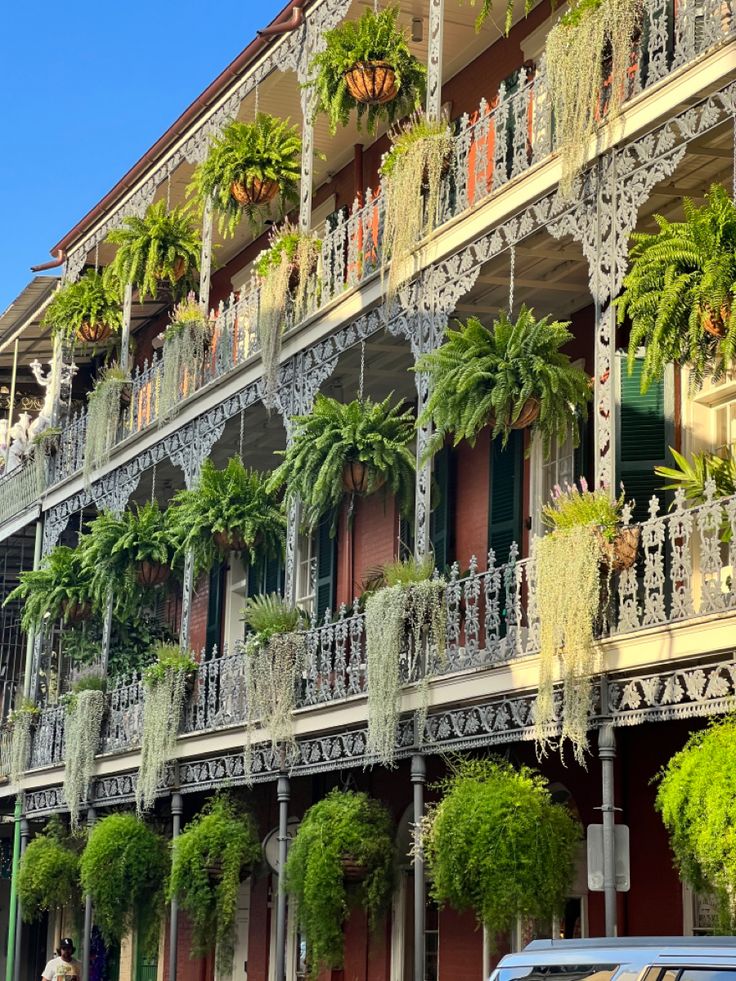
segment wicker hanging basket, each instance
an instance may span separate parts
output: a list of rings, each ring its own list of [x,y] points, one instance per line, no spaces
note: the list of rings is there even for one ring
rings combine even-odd
[[[167,581],[171,573],[171,567],[163,563],[152,561],[144,560],[138,564],[136,572],[136,579],[139,584],[146,587],[155,587],[160,585]]]
[[[368,874],[368,869],[365,864],[356,860],[354,856],[345,853],[341,858],[341,863],[344,880],[348,882],[359,882],[365,879]]]
[[[80,603],[74,601],[65,604],[62,611],[64,618],[67,623],[76,624],[89,620],[92,615],[92,607],[88,602]]]
[[[343,489],[347,493],[358,494],[362,495],[367,494],[369,486],[373,493],[385,484],[385,477],[376,475],[374,471],[365,463],[358,461],[348,461],[343,465],[342,478]]]
[[[110,335],[111,331],[109,326],[104,323],[95,323],[85,322],[80,325],[77,332],[77,336],[80,341],[89,344],[98,344],[106,340]]]
[[[265,205],[274,200],[279,192],[279,182],[262,179],[254,176],[249,178],[244,182],[234,181],[231,185],[231,195],[241,207]]]
[[[701,314],[701,323],[705,331],[713,337],[720,339],[726,335],[730,319],[731,312],[727,304],[723,304],[718,311],[714,310],[710,307],[705,307]]]
[[[394,68],[384,61],[357,62],[344,76],[346,85],[350,94],[357,102],[367,105],[382,105],[395,99],[399,91]]]
[[[244,550],[247,544],[241,533],[237,529],[230,532],[219,531],[213,533],[213,538],[216,545],[219,550],[224,553],[231,552],[240,552]]]
[[[512,429],[522,430],[529,427],[538,419],[540,411],[540,405],[538,400],[534,398],[529,398],[524,404],[517,420],[511,426]]]
[[[628,525],[620,528],[614,540],[609,542],[600,531],[596,531],[596,535],[602,554],[602,566],[607,570],[617,573],[634,567],[638,553],[641,527],[637,525]]]

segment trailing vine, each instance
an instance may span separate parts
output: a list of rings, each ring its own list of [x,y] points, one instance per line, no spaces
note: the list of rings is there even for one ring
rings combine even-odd
[[[670,841],[682,878],[697,891],[714,891],[720,901],[718,932],[732,933],[736,922],[736,847],[733,830],[736,825],[736,718],[730,716],[714,722],[705,730],[691,735],[685,747],[671,758],[659,775],[660,781],[655,804],[670,835]]]
[[[261,845],[253,817],[225,797],[217,796],[208,801],[201,812],[186,827],[173,844],[171,876],[169,887],[169,898],[177,897],[192,925],[191,956],[203,956],[216,945],[218,973],[225,976],[231,972],[233,960],[238,891],[243,873],[261,859]]]
[[[140,763],[136,785],[136,806],[139,814],[151,808],[155,802],[158,785],[164,773],[166,764],[174,754],[189,680],[197,668],[197,663],[192,654],[182,652],[178,646],[161,644],[158,650],[157,661],[144,671],[143,728]]]
[[[394,843],[392,821],[384,805],[361,792],[335,790],[306,811],[290,849],[286,870],[286,888],[297,900],[298,915],[307,946],[310,978],[316,978],[321,970],[342,967],[344,957],[344,926],[351,906],[357,905],[367,912],[370,926],[375,926],[377,917],[389,904],[394,882]],[[361,879],[352,885],[345,881],[345,860],[359,869]]]
[[[73,840],[67,835],[59,817],[55,815],[47,823],[43,831],[29,842],[21,859],[18,877],[18,895],[22,908],[23,919],[27,922],[38,920],[43,914],[70,906],[77,906],[80,899],[79,874],[79,852]]]
[[[439,803],[430,806],[416,833],[415,847],[424,854],[430,875],[430,891],[437,902],[460,910],[471,909],[492,936],[509,931],[520,917],[551,919],[562,910],[573,879],[575,856],[583,831],[567,808],[553,802],[546,781],[538,772],[524,766],[517,771],[510,763],[495,759],[460,761],[452,774],[438,785],[444,793]]]
[[[24,700],[19,707],[10,713],[8,720],[12,733],[10,748],[9,769],[9,776],[12,783],[17,785],[21,780],[30,762],[33,726],[39,715],[39,708],[28,700]]]
[[[88,395],[88,403],[83,470],[84,477],[87,481],[93,470],[108,463],[111,449],[117,438],[123,392],[130,383],[130,376],[116,365],[112,364],[105,368],[92,391]]]
[[[95,756],[99,749],[101,729],[105,713],[105,678],[93,669],[82,673],[69,695],[65,697],[65,757],[64,796],[70,812],[71,825],[74,830],[78,826],[81,802],[86,800],[94,767]]]
[[[184,300],[177,304],[171,315],[171,322],[165,331],[162,363],[163,369],[159,399],[159,420],[162,425],[177,410],[182,398],[193,391],[195,381],[203,366],[205,354],[210,338],[210,326],[197,301],[194,293],[190,292]]]
[[[615,120],[629,92],[629,71],[632,61],[633,42],[641,22],[643,0],[578,0],[562,16],[547,35],[545,51],[547,82],[555,124],[556,142],[562,159],[561,194],[567,198],[571,194],[574,180],[586,162],[589,142],[600,122]],[[604,80],[609,73],[608,61],[610,52],[610,80],[607,85]]]

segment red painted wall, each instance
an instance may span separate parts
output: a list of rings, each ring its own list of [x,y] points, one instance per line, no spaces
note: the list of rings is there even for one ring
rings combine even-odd
[[[477,557],[479,569],[485,570],[487,566],[490,475],[490,430],[486,429],[480,434],[474,448],[464,441],[455,450],[456,470],[455,553],[461,572],[467,570],[472,554]]]
[[[439,981],[478,981],[482,978],[483,956],[483,931],[479,928],[473,912],[459,913],[451,908],[443,908],[439,915]]]
[[[209,576],[205,573],[196,581],[190,609],[190,649],[198,655],[206,645],[207,618],[209,597]]]
[[[398,524],[398,512],[393,496],[380,491],[366,498],[356,497],[352,528],[347,525],[347,511],[344,507],[338,530],[337,553],[337,605],[351,603],[355,596],[362,592],[362,584],[366,573],[392,560],[397,552]]]
[[[178,919],[177,952],[177,981],[213,981],[214,975],[214,951],[203,958],[191,958],[191,925],[185,913],[180,910]],[[165,931],[164,954],[163,977],[169,979],[169,925],[167,921]]]

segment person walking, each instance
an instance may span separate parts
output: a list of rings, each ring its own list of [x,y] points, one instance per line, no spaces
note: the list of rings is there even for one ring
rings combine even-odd
[[[43,971],[41,981],[81,981],[81,963],[73,958],[75,948],[71,938],[62,938],[59,944],[57,955],[48,962]]]

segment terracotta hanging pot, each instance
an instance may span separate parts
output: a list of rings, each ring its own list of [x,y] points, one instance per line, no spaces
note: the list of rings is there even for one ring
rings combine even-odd
[[[701,314],[701,323],[705,331],[715,338],[721,339],[726,335],[730,318],[731,312],[727,304],[723,304],[717,312],[710,307],[705,307]]]
[[[229,532],[219,531],[213,533],[213,538],[218,549],[223,552],[240,552],[244,550],[247,544],[243,536],[238,530]]]
[[[138,564],[136,572],[136,579],[139,584],[146,587],[155,587],[162,584],[167,581],[171,573],[171,567],[163,563],[152,561],[144,560]]]
[[[604,569],[613,572],[621,572],[633,568],[638,554],[641,530],[639,525],[628,525],[620,528],[614,540],[609,542],[598,530],[595,534],[602,552],[602,565]]]
[[[359,461],[348,461],[343,465],[342,478],[343,490],[348,493],[367,494],[370,485],[372,493],[377,490],[385,484],[385,477],[376,475],[368,465]]]
[[[275,198],[279,191],[278,182],[254,177],[249,177],[244,182],[234,181],[231,185],[231,195],[240,206],[258,206],[267,204]]]
[[[65,603],[62,611],[64,618],[68,623],[77,624],[90,619],[92,615],[92,609],[90,604],[86,602],[81,604],[75,601]]]
[[[341,864],[343,872],[343,879],[349,882],[359,882],[363,880],[367,877],[368,871],[367,866],[363,863],[356,860],[354,856],[347,854],[341,856]]]
[[[367,105],[379,105],[387,103],[395,99],[398,94],[398,87],[394,68],[384,61],[357,62],[344,76],[349,93],[357,102]]]
[[[111,335],[110,327],[104,323],[94,323],[84,322],[79,327],[77,333],[78,339],[87,344],[98,344],[107,339]]]
[[[517,420],[511,424],[511,428],[519,430],[527,428],[533,424],[539,416],[540,409],[540,405],[538,400],[534,398],[529,398],[524,404]]]

